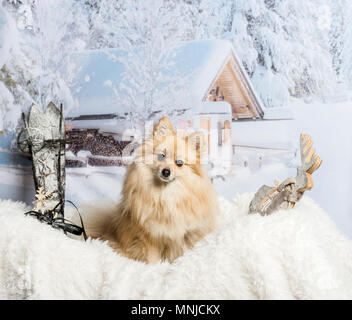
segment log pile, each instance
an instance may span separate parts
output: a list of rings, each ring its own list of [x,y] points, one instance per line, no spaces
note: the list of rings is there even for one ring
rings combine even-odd
[[[115,158],[120,157],[127,154],[123,154],[124,149],[130,144],[130,141],[119,141],[115,139],[113,135],[104,134],[95,129],[73,129],[66,132],[66,137],[69,142],[69,144],[66,151],[71,151],[76,157],[79,151],[89,151],[92,156],[87,156],[87,162],[83,162],[78,159],[69,159],[66,163],[67,167],[83,167],[87,165],[87,163],[92,166],[119,166],[124,165],[124,161]],[[129,155],[134,151],[132,147],[131,150],[128,154]]]

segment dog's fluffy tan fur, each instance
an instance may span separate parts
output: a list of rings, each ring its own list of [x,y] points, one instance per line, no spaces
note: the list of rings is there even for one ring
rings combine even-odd
[[[95,222],[88,227],[88,233],[91,237],[107,240],[110,246],[119,253],[129,258],[149,263],[155,263],[161,260],[167,260],[171,262],[183,254],[185,250],[192,247],[215,228],[218,209],[217,196],[204,168],[200,162],[200,154],[202,135],[197,132],[186,138],[178,137],[167,117],[161,119],[154,129],[152,137],[144,142],[137,152],[134,161],[128,168],[122,190],[122,199],[115,209],[110,211],[112,215],[102,215],[106,218],[99,219],[97,215]],[[162,171],[166,168],[170,171],[169,177],[165,178]],[[180,159],[184,165],[180,167]]]

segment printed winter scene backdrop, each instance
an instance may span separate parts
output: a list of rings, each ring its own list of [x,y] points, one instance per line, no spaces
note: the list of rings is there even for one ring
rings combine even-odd
[[[1,0],[0,13],[0,198],[33,201],[34,193],[30,156],[17,150],[17,136],[22,125],[21,114],[35,104],[44,110],[48,103],[63,104],[68,144],[66,149],[67,185],[66,197],[77,204],[107,198],[117,201],[126,167],[133,157],[133,152],[152,128],[153,121],[168,115],[179,133],[185,135],[194,130],[202,130],[207,138],[206,163],[211,178],[220,196],[232,199],[237,193],[254,192],[263,184],[273,185],[273,181],[296,175],[295,169],[299,161],[299,136],[301,132],[311,134],[317,152],[323,160],[323,165],[314,175],[315,186],[309,195],[324,208],[346,234],[352,236],[352,134],[350,127],[352,112],[352,2],[348,0],[211,0],[178,1],[174,0],[50,0]]]

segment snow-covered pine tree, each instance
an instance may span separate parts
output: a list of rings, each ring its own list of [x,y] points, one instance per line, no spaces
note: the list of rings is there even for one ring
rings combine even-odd
[[[312,95],[325,98],[327,90],[333,87],[335,79],[330,60],[328,31],[319,29],[319,14],[327,1],[325,0],[310,2],[274,0],[259,0],[255,2],[233,0],[231,10],[227,12],[233,16],[229,19],[231,28],[227,25],[224,26],[224,36],[232,41],[234,46],[263,101],[269,107],[287,104],[289,97],[306,98]]]
[[[13,35],[15,44],[11,49],[10,57],[0,71],[0,80],[2,79],[2,86],[5,86],[8,94],[12,99],[4,99],[4,94],[0,97],[2,121],[2,126],[12,130],[16,127],[21,111],[29,108],[33,103],[43,108],[51,101],[57,104],[63,102],[66,108],[74,106],[69,87],[69,80],[73,78],[72,70],[67,65],[63,68],[67,55],[74,50],[85,48],[85,38],[88,34],[86,19],[86,14],[81,6],[77,2],[69,0],[57,1],[33,0],[9,1],[3,1],[3,9],[15,24]]]

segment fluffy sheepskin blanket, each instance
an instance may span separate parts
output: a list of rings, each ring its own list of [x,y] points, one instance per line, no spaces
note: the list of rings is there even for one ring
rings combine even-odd
[[[252,194],[244,194],[235,198],[233,203],[221,198],[222,221],[220,227],[203,241],[172,264],[166,263],[147,265],[120,256],[112,251],[107,244],[97,240],[81,241],[67,237],[63,233],[37,221],[31,217],[24,217],[23,212],[29,209],[22,203],[7,201],[0,201],[0,299],[7,299],[341,299],[352,299],[352,241],[342,235],[328,216],[311,199],[304,197],[292,211],[279,211],[270,216],[248,215],[247,210]]]

